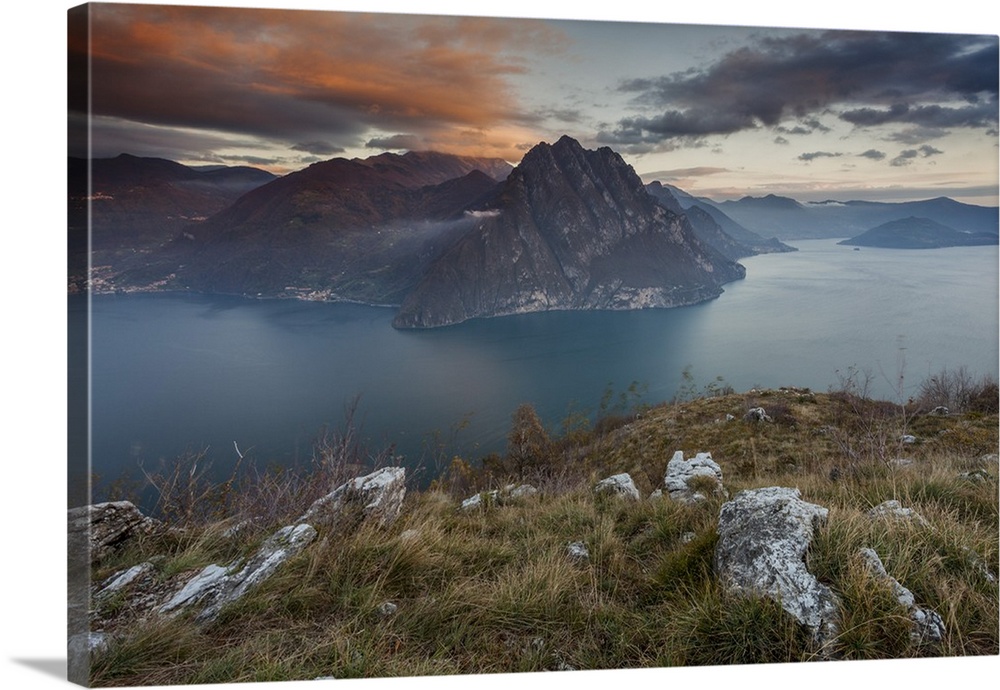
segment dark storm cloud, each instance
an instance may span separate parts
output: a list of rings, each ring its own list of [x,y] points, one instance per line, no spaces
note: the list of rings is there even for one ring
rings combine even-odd
[[[903,103],[898,103],[884,109],[864,108],[842,112],[840,118],[857,126],[870,126],[891,123],[903,123],[935,128],[952,127],[985,127],[996,122],[996,105],[992,103],[978,103],[973,105],[958,107],[947,107],[939,105],[913,106]]]
[[[933,139],[942,138],[948,134],[948,130],[934,127],[930,127],[914,126],[893,133],[886,138],[887,140],[909,145],[915,145]]]
[[[820,158],[828,158],[839,157],[843,154],[839,153],[820,151],[804,153],[798,156],[798,159],[807,162]]]
[[[897,122],[943,127],[978,127],[996,122],[998,45],[996,37],[905,33],[825,31],[762,39],[754,45],[735,50],[702,70],[693,69],[656,78],[627,80],[619,86],[623,92],[635,94],[635,105],[660,110],[657,114],[622,118],[613,130],[601,132],[606,141],[657,142],[671,138],[696,138],[712,134],[722,135],[763,126],[776,127],[789,118],[797,118],[801,127],[819,112],[845,110],[840,117],[859,126]]]
[[[830,128],[824,125],[818,120],[814,118],[810,118],[799,121],[801,122],[792,127],[780,126],[775,126],[775,131],[782,134],[799,135],[807,135],[816,131],[825,132],[830,131]]]
[[[388,137],[374,138],[364,143],[367,148],[385,149],[392,150],[416,150],[424,147],[420,138],[411,134],[396,134]]]
[[[944,152],[929,145],[925,145],[915,149],[909,149],[901,151],[899,155],[890,162],[891,165],[898,167],[908,165],[915,159],[920,157],[925,158],[941,154]]]
[[[858,155],[862,157],[877,161],[885,160],[887,154],[881,151],[874,149],[870,149]]]
[[[292,150],[318,155],[334,155],[346,151],[343,147],[337,146],[325,141],[313,141],[309,142],[302,142],[291,146]]]

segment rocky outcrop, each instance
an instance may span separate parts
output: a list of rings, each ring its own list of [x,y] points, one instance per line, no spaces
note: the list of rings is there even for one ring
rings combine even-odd
[[[681,306],[705,301],[720,296],[723,284],[745,277],[745,269],[699,240],[685,217],[656,204],[633,169],[612,149],[584,150],[576,140],[564,136],[556,144],[541,143],[528,152],[492,198],[479,209],[478,223],[434,262],[414,290],[406,297],[393,323],[397,328],[427,328],[457,323],[469,319],[550,310],[610,309],[615,310]]]
[[[284,527],[265,541],[257,552],[240,567],[236,564],[225,567],[214,565],[207,566],[190,580],[164,604],[159,608],[159,612],[167,614],[196,605],[203,607],[196,617],[200,621],[209,621],[217,616],[222,607],[239,599],[249,590],[270,577],[288,560],[299,553],[316,538],[316,530],[307,523]]]
[[[118,501],[83,506],[69,511],[69,527],[70,539],[89,544],[91,561],[96,561],[106,556],[134,537],[151,534],[162,527],[161,523],[144,515],[134,504],[128,501]]]
[[[756,407],[748,410],[744,416],[744,420],[750,422],[772,422],[773,420],[766,412],[766,410],[762,407]]]
[[[123,594],[129,625],[150,615],[175,615],[195,609],[195,620],[203,622],[213,620],[224,606],[236,601],[275,573],[289,560],[299,554],[317,538],[317,529],[306,519],[328,527],[348,511],[354,517],[384,526],[398,518],[405,494],[403,468],[389,467],[349,481],[315,502],[296,523],[283,527],[269,537],[251,557],[223,565],[211,564],[179,583],[176,579],[160,582],[153,562],[144,562],[118,572],[94,588],[92,599],[96,608],[91,613],[91,627],[113,629],[123,624],[113,616],[108,619],[105,603],[118,594]],[[150,524],[132,504],[103,504],[79,510],[78,521],[84,530],[92,516],[101,529],[95,531],[97,542],[106,545],[115,545],[134,530],[148,529]]]
[[[683,451],[676,451],[673,457],[668,464],[664,478],[664,487],[670,499],[684,503],[693,503],[705,500],[710,496],[727,496],[722,483],[722,471],[709,452],[698,453],[692,458],[685,460]]]
[[[875,551],[869,548],[862,548],[859,553],[860,557],[873,576],[885,583],[891,588],[894,596],[900,605],[907,610],[913,624],[913,628],[910,635],[911,640],[919,644],[930,642],[939,642],[945,634],[945,628],[943,620],[936,612],[923,609],[917,606],[915,598],[911,591],[906,588],[888,574],[881,560]]]
[[[718,528],[719,537],[714,556],[715,570],[723,586],[730,592],[773,599],[810,632],[816,642],[821,645],[833,639],[836,634],[838,602],[836,595],[812,575],[806,567],[805,556],[816,533],[827,522],[828,509],[801,500],[799,490],[790,488],[770,487],[743,491],[721,506]]]
[[[100,587],[94,596],[95,601],[100,601],[108,598],[112,595],[122,591],[130,585],[138,580],[151,576],[154,571],[154,565],[148,561],[137,565],[116,573],[106,580]]]
[[[594,492],[599,495],[607,495],[619,497],[630,500],[639,500],[641,496],[630,475],[626,473],[621,473],[602,480],[595,485]]]
[[[405,469],[401,467],[386,467],[364,476],[356,478],[338,487],[328,494],[314,502],[306,512],[297,521],[317,525],[330,524],[350,506],[360,507],[363,519],[376,521],[381,527],[390,524],[398,517],[401,510],[406,491],[405,484]]]

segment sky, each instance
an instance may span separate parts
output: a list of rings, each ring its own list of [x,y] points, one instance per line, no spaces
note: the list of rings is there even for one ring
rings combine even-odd
[[[366,157],[387,151],[428,150],[504,158],[514,164],[535,144],[569,134],[589,149],[607,145],[620,153],[647,182],[656,179],[717,200],[775,193],[803,200],[850,199],[897,201],[947,196],[969,203],[997,205],[998,36],[974,34],[972,28],[945,34],[877,30],[744,27],[534,17],[502,18],[250,8],[96,4],[92,18],[92,156],[109,157],[122,153],[166,158],[190,165],[254,165],[282,174],[331,157]],[[71,101],[70,131],[81,132],[88,122],[86,98]],[[70,146],[70,154],[87,155],[87,150]],[[70,44],[71,51],[86,51],[86,44]]]

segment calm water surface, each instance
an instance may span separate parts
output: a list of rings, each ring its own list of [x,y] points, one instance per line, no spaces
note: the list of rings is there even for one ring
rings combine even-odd
[[[841,248],[833,240],[799,241],[800,252],[746,258],[747,279],[730,285],[718,300],[688,308],[626,312],[550,313],[481,320],[430,331],[396,331],[390,326],[393,310],[352,305],[163,294],[94,297],[92,301],[92,466],[106,479],[146,462],[206,448],[220,468],[234,461],[233,440],[260,462],[306,462],[321,429],[342,423],[345,404],[360,395],[358,417],[372,445],[394,444],[410,465],[429,464],[427,442],[466,421],[449,450],[473,457],[502,449],[510,415],[520,402],[532,402],[553,430],[570,409],[594,411],[608,386],[618,393],[637,380],[646,390],[644,401],[655,402],[675,395],[687,367],[700,387],[721,376],[738,391],[760,386],[796,385],[826,391],[849,366],[872,370],[878,393],[891,398],[900,370],[909,394],[923,377],[944,367],[967,366],[973,373],[998,375],[998,255],[996,246],[912,251]],[[70,302],[71,318],[79,318],[86,304],[83,299]]]

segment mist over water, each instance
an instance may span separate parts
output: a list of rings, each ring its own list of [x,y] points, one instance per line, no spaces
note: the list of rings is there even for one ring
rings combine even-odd
[[[854,251],[831,240],[796,242],[801,252],[744,258],[747,279],[728,285],[721,298],[698,306],[667,310],[545,313],[475,321],[428,331],[394,331],[392,309],[353,305],[170,294],[99,296],[92,298],[92,466],[106,481],[134,468],[140,459],[148,464],[205,447],[221,472],[236,459],[233,440],[260,464],[307,462],[321,429],[342,423],[345,404],[360,395],[357,419],[374,447],[392,443],[410,466],[431,465],[427,446],[435,432],[446,441],[452,428],[467,422],[447,451],[474,458],[503,448],[510,417],[518,403],[531,402],[554,431],[569,410],[594,412],[609,385],[617,394],[638,381],[650,403],[673,397],[687,367],[699,388],[720,376],[739,392],[754,387],[803,386],[822,391],[837,385],[838,373],[854,367],[872,372],[875,394],[895,400],[901,373],[904,395],[914,394],[921,379],[943,368],[965,365],[973,374],[998,374],[998,256],[997,247]],[[86,301],[70,300],[71,319],[82,317]]]

